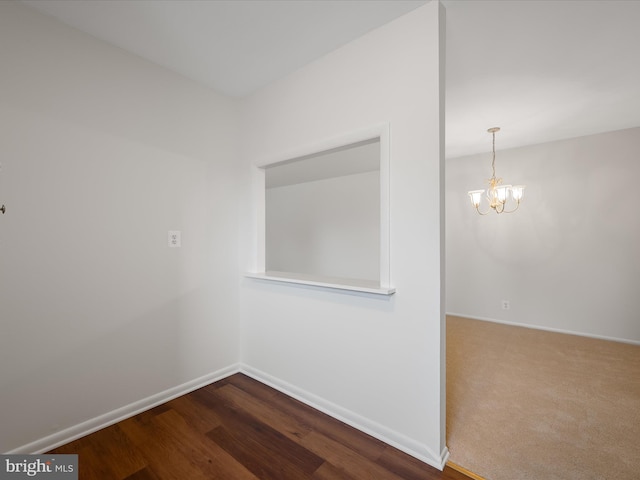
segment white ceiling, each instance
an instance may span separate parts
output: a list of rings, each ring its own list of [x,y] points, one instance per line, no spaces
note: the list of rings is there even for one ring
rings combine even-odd
[[[485,129],[494,126],[503,127],[496,140],[499,149],[640,126],[640,1],[579,1],[445,1],[447,12],[447,158],[476,152],[481,145],[490,152],[490,136]]]
[[[447,11],[447,158],[490,150],[490,138],[485,129],[496,125],[502,128],[496,142],[500,149],[640,126],[640,0],[495,0],[441,0]],[[26,0],[22,2],[79,29],[232,96],[245,96],[361,35],[427,2],[423,0]]]

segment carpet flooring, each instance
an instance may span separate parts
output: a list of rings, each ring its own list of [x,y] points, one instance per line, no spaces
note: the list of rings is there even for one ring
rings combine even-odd
[[[640,346],[449,316],[447,320],[447,440],[451,461],[488,480],[640,480]]]

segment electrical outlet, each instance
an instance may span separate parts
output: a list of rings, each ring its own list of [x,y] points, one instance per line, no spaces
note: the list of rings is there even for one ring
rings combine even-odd
[[[505,310],[509,310],[510,308],[510,304],[509,300],[502,300],[501,305],[502,303],[502,309]]]
[[[177,248],[181,247],[181,231],[168,231],[168,246],[173,248]]]

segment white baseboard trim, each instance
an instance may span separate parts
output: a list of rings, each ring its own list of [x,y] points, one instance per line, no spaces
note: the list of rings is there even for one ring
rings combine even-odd
[[[640,341],[615,337],[611,337],[575,331],[542,326],[495,319],[465,314],[451,312],[447,312],[446,315],[459,317],[482,321],[497,323],[507,325],[520,327],[565,334],[573,335],[602,340],[612,341],[635,345],[640,345]]]
[[[235,364],[219,370],[129,404],[94,418],[88,420],[7,452],[7,454],[40,454],[107,427],[176,398],[191,392],[214,382],[220,380],[240,371],[240,364]]]
[[[449,452],[446,446],[439,455],[424,445],[402,434],[370,420],[313,394],[252,367],[242,364],[235,364],[137,401],[37,440],[7,452],[5,454],[40,454],[95,432],[205,386],[239,372],[243,373],[269,386],[388,444],[442,471],[449,457]]]
[[[240,371],[250,377],[306,404],[324,413],[408,454],[442,471],[449,457],[449,452],[446,446],[439,455],[426,446],[402,434],[370,420],[364,417],[282,380],[272,376],[260,370],[245,364],[241,364]]]

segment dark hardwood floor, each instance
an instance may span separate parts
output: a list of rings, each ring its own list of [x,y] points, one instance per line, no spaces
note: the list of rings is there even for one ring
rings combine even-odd
[[[84,480],[149,480],[168,479],[185,480],[208,479],[240,480],[244,479],[313,480],[344,479],[389,480],[470,480],[467,476],[447,467],[443,473],[394,448],[244,375],[237,374],[56,449],[50,453],[75,453],[79,455],[79,479]]]

